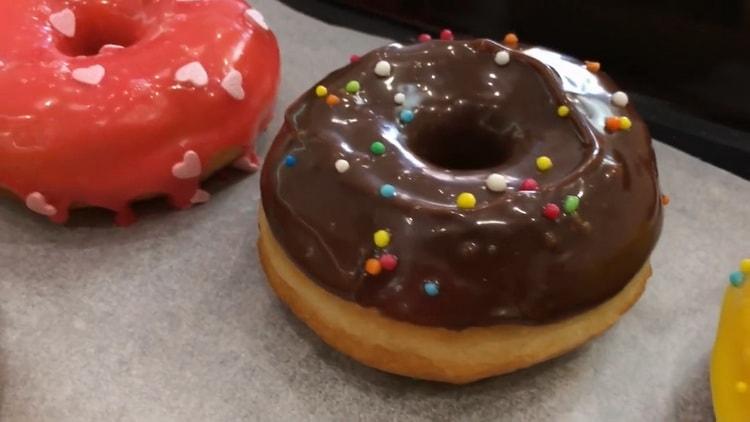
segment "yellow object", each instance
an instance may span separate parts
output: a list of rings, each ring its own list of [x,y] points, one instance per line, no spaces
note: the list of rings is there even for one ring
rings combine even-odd
[[[740,263],[740,271],[746,274],[750,274],[750,258],[745,258],[747,259],[743,259]]]
[[[729,285],[725,294],[718,332],[711,363],[711,383],[715,414],[718,422],[750,421],[750,393],[748,389],[750,378],[750,283],[746,282],[737,287]]]
[[[632,123],[630,119],[625,116],[623,116],[619,118],[620,122],[620,128],[623,130],[628,130],[632,127]]]
[[[471,209],[475,207],[476,203],[476,199],[474,195],[470,193],[464,192],[459,194],[456,201],[457,206],[462,209]]]
[[[570,111],[569,107],[564,105],[562,105],[558,107],[557,112],[558,116],[563,117],[565,117],[569,115]]]
[[[390,241],[390,234],[385,230],[380,230],[376,231],[373,236],[374,242],[377,247],[383,248],[389,245]]]
[[[325,97],[328,93],[328,91],[326,87],[321,85],[317,85],[315,89],[315,94],[319,97]]]
[[[549,157],[545,156],[541,156],[536,159],[536,164],[537,168],[541,171],[545,171],[548,170],[553,167],[553,165],[552,161]]]

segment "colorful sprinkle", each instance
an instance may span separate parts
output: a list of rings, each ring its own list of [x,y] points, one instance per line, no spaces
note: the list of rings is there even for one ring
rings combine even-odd
[[[422,43],[430,41],[432,38],[429,34],[425,33],[418,35],[418,41]]]
[[[475,207],[477,201],[473,194],[467,192],[463,192],[458,195],[456,201],[458,208],[463,209],[471,209]]]
[[[450,41],[454,40],[454,36],[451,30],[447,29],[443,29],[440,33],[440,39],[444,41]]]
[[[380,191],[380,195],[385,198],[391,198],[396,196],[396,190],[394,186],[389,184],[385,184],[381,186]]]
[[[535,191],[539,190],[539,185],[537,181],[534,179],[531,178],[523,180],[519,188],[522,191]]]
[[[740,271],[746,274],[750,275],[750,258],[746,258],[741,260],[739,268],[740,268]]]
[[[295,157],[291,155],[287,155],[284,160],[284,163],[286,167],[292,167],[296,165],[297,161],[297,160]]]
[[[569,107],[565,105],[562,105],[557,108],[557,112],[558,116],[563,117],[565,117],[569,115],[570,113],[570,109]]]
[[[551,159],[547,156],[541,156],[536,159],[536,165],[538,170],[542,171],[546,171],[552,168],[553,167],[553,163]]]
[[[620,122],[620,128],[623,130],[628,130],[632,127],[632,123],[630,119],[625,116],[623,116],[619,118]]]
[[[395,255],[389,254],[385,254],[380,257],[380,263],[383,269],[387,270],[388,271],[392,271],[396,268],[398,263],[398,259]]]
[[[519,42],[519,40],[516,34],[514,33],[510,33],[506,34],[503,40],[503,44],[513,47],[517,46]]]
[[[318,85],[317,87],[316,85],[315,92],[316,96],[320,97],[324,97],[327,96],[328,92],[327,88],[326,87],[322,85]]]
[[[349,59],[350,63],[354,63],[360,60],[361,57],[360,56],[356,54],[352,54]]]
[[[545,218],[555,221],[560,215],[560,209],[556,204],[552,203],[549,203],[544,206],[543,210],[543,214]]]
[[[333,106],[339,103],[340,102],[340,98],[335,95],[331,94],[326,97],[326,104],[330,106]]]
[[[423,287],[424,292],[429,296],[434,297],[438,295],[440,291],[438,282],[430,280],[431,281],[428,281],[424,282]]]
[[[400,113],[399,118],[402,123],[409,123],[413,121],[414,117],[414,113],[410,110],[402,110]]]
[[[495,173],[491,173],[485,181],[486,186],[490,191],[497,192],[502,192],[506,190],[507,186],[507,180],[503,175]]]
[[[377,259],[371,258],[366,260],[365,265],[365,271],[369,274],[374,276],[380,274],[382,270],[382,266],[379,260]]]
[[[396,93],[394,96],[394,102],[399,105],[405,104],[404,103],[406,98],[404,93]]]
[[[732,272],[729,277],[729,280],[732,285],[736,287],[739,287],[744,283],[745,279],[745,275],[740,271],[735,271],[737,272]]]
[[[380,141],[376,141],[371,144],[370,149],[371,152],[376,155],[381,155],[385,153],[386,149],[385,145],[381,142]]]
[[[585,61],[585,66],[587,70],[593,73],[595,73],[599,71],[601,67],[601,63],[594,61]]]
[[[357,80],[352,80],[347,83],[345,87],[346,92],[350,93],[351,94],[356,94],[360,89],[360,84]]]
[[[627,94],[621,91],[616,91],[618,92],[613,93],[611,97],[611,101],[613,105],[620,107],[626,107],[629,101]]]
[[[373,239],[376,246],[380,248],[384,248],[388,246],[390,242],[391,237],[388,231],[381,229],[376,231],[373,235]]]
[[[337,159],[334,165],[338,173],[343,173],[349,170],[350,166],[349,162],[347,160],[341,159]]]
[[[496,53],[494,59],[495,63],[500,66],[504,66],[507,65],[510,61],[510,55],[508,52],[503,50]]]
[[[374,72],[377,76],[382,77],[387,77],[391,75],[391,64],[384,60],[382,60],[377,62],[374,68]]]
[[[568,195],[565,199],[563,204],[563,208],[566,214],[572,214],[577,211],[580,203],[580,197],[573,195]]]
[[[661,195],[661,204],[664,206],[670,205],[669,204],[671,200],[669,196],[670,195]]]
[[[610,132],[616,132],[620,130],[621,128],[621,119],[615,116],[610,116],[605,119],[605,129]]]

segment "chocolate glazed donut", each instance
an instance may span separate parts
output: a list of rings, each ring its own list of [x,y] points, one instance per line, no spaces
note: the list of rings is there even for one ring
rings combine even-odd
[[[519,46],[513,49],[486,39],[466,41],[431,41],[409,46],[394,44],[370,52],[361,59],[327,76],[288,109],[285,124],[267,155],[261,179],[263,209],[271,231],[292,261],[311,279],[331,293],[403,322],[454,329],[502,324],[543,324],[580,313],[616,296],[646,263],[661,230],[662,212],[655,160],[648,129],[612,81],[592,66],[539,47]]]

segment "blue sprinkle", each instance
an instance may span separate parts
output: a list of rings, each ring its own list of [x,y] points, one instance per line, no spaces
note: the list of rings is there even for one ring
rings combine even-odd
[[[396,196],[396,191],[395,187],[389,184],[385,184],[381,186],[380,191],[380,195],[383,197],[387,198],[391,198]]]
[[[410,123],[414,118],[414,114],[411,110],[405,109],[400,112],[400,121],[403,123]]]
[[[284,164],[288,167],[292,167],[296,165],[297,161],[297,160],[294,156],[290,155],[287,155],[284,160]]]
[[[435,281],[426,281],[423,286],[425,293],[429,296],[433,297],[438,295],[439,293],[439,284]]]
[[[743,273],[739,271],[737,271],[730,274],[729,279],[730,283],[735,287],[740,287],[743,283],[745,278]]]

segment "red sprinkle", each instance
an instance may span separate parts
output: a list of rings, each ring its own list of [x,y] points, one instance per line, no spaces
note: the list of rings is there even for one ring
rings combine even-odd
[[[451,30],[447,29],[443,29],[440,34],[440,39],[444,41],[450,41],[454,40],[454,36]]]
[[[417,38],[419,42],[426,42],[431,40],[432,38],[429,34],[425,33],[421,34]]]
[[[382,268],[388,271],[391,271],[395,269],[398,263],[398,259],[395,255],[389,254],[385,254],[380,257],[380,261]]]
[[[547,218],[554,221],[555,220],[559,217],[561,212],[559,207],[555,204],[553,203],[549,203],[544,206],[543,211],[543,215]]]
[[[530,178],[522,181],[520,188],[521,191],[536,191],[539,189],[539,185],[537,181],[532,178]]]
[[[355,54],[352,54],[350,57],[350,63],[352,63],[356,62],[360,60],[360,56]]]

